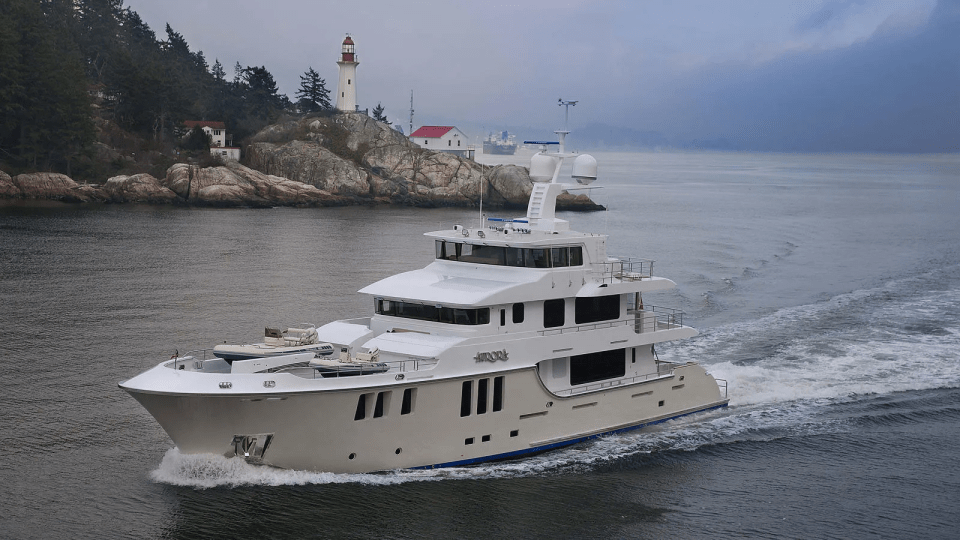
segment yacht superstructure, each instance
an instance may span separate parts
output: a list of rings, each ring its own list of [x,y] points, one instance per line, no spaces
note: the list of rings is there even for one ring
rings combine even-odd
[[[424,268],[388,277],[359,290],[373,298],[373,316],[331,322],[316,329],[318,342],[331,344],[340,358],[307,353],[231,360],[198,354],[169,360],[120,385],[152,414],[183,453],[214,453],[284,468],[340,472],[366,472],[403,468],[451,466],[524,455],[727,405],[726,388],[697,364],[660,362],[655,344],[695,336],[696,330],[683,324],[681,311],[644,304],[642,295],[675,287],[673,281],[652,275],[653,261],[608,257],[605,235],[576,232],[555,215],[556,197],[564,190],[581,189],[596,178],[597,164],[591,156],[566,153],[563,144],[564,131],[558,131],[560,151],[542,150],[532,157],[530,174],[534,182],[526,217],[514,219],[489,218],[483,227],[460,227],[426,234],[436,245],[436,259]],[[575,157],[572,183],[560,183],[559,176],[564,160]]]

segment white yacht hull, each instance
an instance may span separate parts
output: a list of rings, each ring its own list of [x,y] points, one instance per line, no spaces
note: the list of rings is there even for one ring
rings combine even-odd
[[[152,391],[135,378],[120,385],[154,416],[183,454],[205,453],[246,457],[256,462],[284,468],[344,473],[359,473],[393,469],[452,466],[512,457],[542,451],[610,433],[627,430],[726,405],[715,380],[696,364],[685,364],[656,379],[568,397],[553,395],[541,383],[536,368],[497,373],[505,378],[502,410],[461,416],[461,387],[466,378],[418,381],[363,388],[263,393],[185,393]],[[176,379],[203,377],[212,383],[218,376],[171,370],[161,365],[141,376],[153,375],[150,387],[178,387]],[[369,410],[363,419],[355,420],[359,395],[386,392],[382,416],[374,418]],[[401,397],[405,388],[417,389],[411,413],[401,414]],[[277,374],[257,374],[259,385],[247,380],[250,388],[263,387],[261,379],[278,380]]]

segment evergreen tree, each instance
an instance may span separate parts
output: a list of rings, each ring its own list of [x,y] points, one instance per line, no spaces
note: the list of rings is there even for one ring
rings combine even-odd
[[[39,4],[32,0],[4,0],[0,5],[0,58],[2,65],[0,80],[0,158],[19,167],[70,172],[73,163],[93,140],[94,132],[86,80],[76,45],[65,22],[64,12],[49,4]]]
[[[204,154],[209,153],[211,142],[211,138],[199,125],[195,125],[181,144],[182,148]]]
[[[317,72],[310,67],[307,72],[300,76],[301,84],[296,96],[298,100],[298,106],[302,112],[315,112],[331,108],[329,97],[329,91],[325,85],[325,80],[321,78]]]
[[[384,109],[378,101],[378,105],[373,109],[373,118],[378,121],[390,125],[391,123],[387,121],[387,117],[384,114]]]
[[[245,99],[248,114],[266,120],[274,119],[283,106],[283,101],[279,95],[277,85],[272,75],[264,66],[254,67],[244,68],[244,78],[246,85]]]

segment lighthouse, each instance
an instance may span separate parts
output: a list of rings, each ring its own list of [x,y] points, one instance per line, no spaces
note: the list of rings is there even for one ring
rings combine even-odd
[[[342,48],[340,58],[337,63],[339,67],[339,79],[337,96],[336,101],[336,108],[341,111],[347,111],[352,112],[357,109],[356,86],[356,70],[358,63],[354,43],[351,37],[347,35],[342,44]]]

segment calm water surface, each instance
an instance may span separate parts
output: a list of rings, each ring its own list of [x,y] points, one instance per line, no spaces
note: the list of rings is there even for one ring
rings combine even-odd
[[[701,336],[659,350],[666,357],[697,360],[730,385],[731,407],[517,461],[443,470],[341,475],[253,467],[234,460],[181,455],[153,419],[116,385],[180,351],[257,338],[269,324],[318,323],[372,313],[372,301],[354,291],[392,273],[424,266],[434,255],[422,232],[477,222],[476,210],[381,208],[231,210],[29,203],[0,205],[0,354],[6,386],[0,423],[0,538],[305,538],[426,537],[529,538],[955,538],[960,495],[960,291],[960,156],[804,155],[721,153],[597,153],[601,178],[591,196],[610,210],[591,214],[561,214],[578,230],[607,233],[612,254],[656,259],[654,271],[677,282],[677,288],[654,299],[656,304],[682,308]]]

